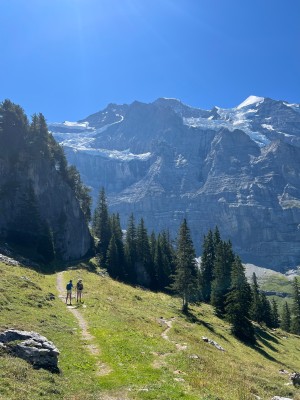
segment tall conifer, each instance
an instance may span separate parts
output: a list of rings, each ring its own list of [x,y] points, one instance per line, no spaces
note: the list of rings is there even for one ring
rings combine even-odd
[[[107,251],[111,237],[111,232],[110,225],[109,216],[106,198],[105,192],[104,188],[101,188],[99,195],[98,201],[95,209],[92,223],[92,227],[94,235],[98,238],[99,242],[97,248],[100,258],[101,263],[105,264],[106,262]]]
[[[204,238],[203,245],[203,250],[201,258],[200,281],[202,298],[204,302],[209,302],[211,297],[211,286],[213,278],[213,272],[215,260],[215,241],[213,237],[213,233],[210,229],[208,233]]]
[[[293,307],[292,309],[293,313],[291,327],[291,332],[296,333],[294,334],[300,335],[300,290],[299,283],[297,278],[294,278],[293,285]]]
[[[171,285],[172,289],[179,294],[182,300],[182,311],[187,312],[189,303],[195,295],[197,289],[198,277],[198,273],[195,258],[195,252],[192,240],[190,235],[190,231],[188,227],[186,219],[185,218],[180,227],[177,243],[175,267],[175,272],[173,277],[173,281]]]
[[[274,298],[271,301],[271,308],[272,326],[274,328],[278,328],[280,326],[279,319],[278,307],[277,303]]]
[[[257,322],[260,323],[263,321],[263,312],[261,298],[259,289],[259,285],[257,279],[257,277],[255,273],[253,273],[252,278],[251,288],[252,292],[252,301],[250,311],[250,315],[252,320]]]
[[[119,214],[112,214],[110,218],[111,233],[111,237],[107,252],[107,268],[109,273],[113,278],[117,278],[121,280],[125,280],[126,276],[125,271],[126,271],[125,262],[124,248],[123,239],[123,234],[121,229],[120,222]]]
[[[238,256],[237,255],[233,263],[231,273],[231,284],[230,289],[226,296],[226,317],[232,325],[232,333],[241,340],[253,343],[255,342],[254,331],[250,318],[249,313],[251,302],[251,289],[248,283],[245,275],[244,268]]]
[[[225,316],[225,299],[230,287],[231,281],[231,271],[232,265],[234,261],[234,254],[232,250],[232,246],[230,241],[226,242],[221,241],[217,244],[214,268],[213,275],[214,273],[214,279],[212,283],[211,296],[211,304],[215,307],[216,315],[220,317]]]
[[[262,312],[262,321],[260,321],[265,323],[267,327],[273,327],[273,320],[272,309],[270,301],[267,298],[266,294],[263,292],[261,292],[260,295],[261,306]]]
[[[146,227],[143,218],[141,218],[140,222],[137,227],[137,261],[139,264],[139,270],[141,273],[141,278],[144,282],[139,282],[144,285],[149,285],[152,289],[152,285],[155,284],[155,272],[154,267],[151,256],[149,239]]]
[[[281,329],[282,329],[287,332],[290,332],[291,328],[291,315],[289,307],[287,302],[285,302],[282,309],[281,317],[281,321],[280,325]]]
[[[134,216],[135,215],[131,214],[128,220],[126,235],[125,240],[125,261],[126,263],[125,278],[129,283],[136,284],[136,273],[135,264],[137,260],[137,235]]]

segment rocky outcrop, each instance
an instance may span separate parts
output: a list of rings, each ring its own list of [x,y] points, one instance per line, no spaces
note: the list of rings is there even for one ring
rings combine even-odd
[[[61,133],[58,124],[54,127],[56,136],[65,147],[69,162],[77,166],[85,183],[93,188],[94,200],[101,186],[105,188],[111,212],[120,212],[122,226],[126,228],[129,215],[133,212],[137,221],[143,217],[148,230],[158,231],[168,228],[174,238],[183,217],[187,218],[197,252],[200,254],[203,235],[218,225],[223,237],[231,240],[235,251],[240,255],[243,261],[280,271],[300,265],[300,174],[299,170],[300,146],[299,105],[252,96],[239,106],[231,109],[214,108],[208,111],[189,107],[174,99],[160,99],[150,104],[135,102],[127,107],[114,105],[86,119],[89,124],[89,131],[65,135],[66,124],[62,124]]]
[[[45,337],[35,332],[30,332],[11,329],[0,333],[0,349],[12,355],[23,359],[31,364],[36,368],[43,368],[51,371],[52,372],[59,372],[58,365],[58,358],[59,352],[55,345]]]
[[[225,351],[225,349],[223,347],[213,340],[208,338],[204,336],[202,336],[202,340],[205,342],[210,344],[217,348],[217,349],[221,351]]]
[[[300,384],[300,373],[298,372],[294,372],[296,373],[291,374],[291,380],[294,386],[298,386],[299,388]]]
[[[275,396],[270,400],[294,400],[291,398],[283,397],[279,396]]]
[[[1,192],[0,201],[1,210],[0,223],[0,230],[1,236],[6,237],[12,226],[18,223],[21,207],[24,206],[24,198],[28,192],[28,187],[32,188],[39,218],[47,224],[53,238],[55,251],[56,255],[64,260],[77,259],[85,255],[91,247],[92,242],[88,227],[78,202],[72,190],[48,160],[31,160],[24,169],[24,163],[19,162],[15,162],[13,170],[8,162],[0,157],[0,188]]]

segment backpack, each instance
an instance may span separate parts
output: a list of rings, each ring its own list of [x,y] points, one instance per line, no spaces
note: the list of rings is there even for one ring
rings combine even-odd
[[[81,283],[77,283],[77,290],[83,290],[83,284]]]
[[[67,290],[71,290],[73,285],[71,284],[73,283],[68,283],[66,286],[66,287]]]

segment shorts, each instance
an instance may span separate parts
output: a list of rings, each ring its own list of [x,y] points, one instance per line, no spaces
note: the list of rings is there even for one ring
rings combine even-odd
[[[67,290],[67,294],[71,294],[72,292],[72,290]]]

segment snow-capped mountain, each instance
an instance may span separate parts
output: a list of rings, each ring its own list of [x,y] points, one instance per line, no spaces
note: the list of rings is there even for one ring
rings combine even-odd
[[[111,211],[118,211],[125,228],[129,214],[133,212],[137,221],[143,217],[149,230],[170,229],[174,236],[183,217],[187,217],[196,247],[199,251],[204,233],[218,225],[223,237],[230,238],[235,249],[242,257],[243,261],[275,269],[300,265],[300,105],[254,96],[250,96],[238,106],[230,109],[215,107],[211,110],[203,110],[188,106],[176,99],[161,98],[149,104],[135,102],[129,105],[109,104],[106,109],[77,122],[52,123],[49,127],[56,139],[64,146],[69,162],[77,166],[86,184],[92,187],[95,198],[101,185],[105,187]]]

